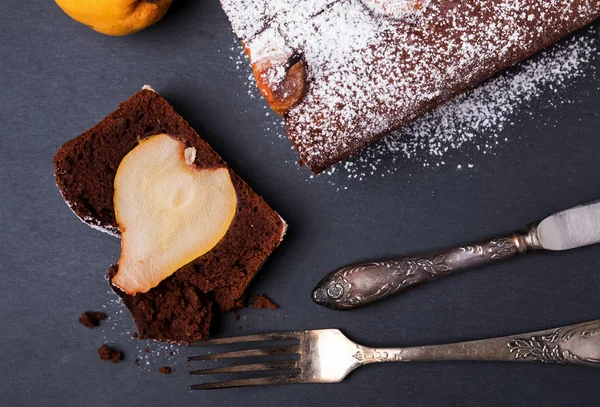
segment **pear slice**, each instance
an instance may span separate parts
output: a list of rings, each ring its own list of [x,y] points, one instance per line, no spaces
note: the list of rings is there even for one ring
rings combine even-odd
[[[208,252],[220,242],[229,229],[237,210],[237,196],[227,168],[203,169],[193,166],[195,148],[186,149],[184,144],[165,134],[159,134],[144,140],[124,157],[118,168],[114,182],[114,207],[117,221],[122,237],[122,245],[118,271],[112,280],[113,284],[126,293],[132,295],[150,290],[181,267]]]

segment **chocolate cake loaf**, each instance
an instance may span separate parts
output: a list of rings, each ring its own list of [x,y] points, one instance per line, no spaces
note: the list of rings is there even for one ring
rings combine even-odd
[[[594,21],[600,14],[599,0],[257,0],[221,0],[222,6],[231,21],[234,31],[244,43],[252,64],[259,88],[273,108],[284,117],[288,135],[306,165],[316,173],[360,150],[390,132],[401,127],[430,109],[555,42],[562,37]]]
[[[121,297],[133,316],[141,339],[148,338],[179,343],[186,343],[202,339],[208,335],[214,312],[230,310],[243,305],[246,288],[266,259],[279,244],[287,227],[276,212],[239,177],[230,168],[229,172],[237,197],[237,211],[225,235],[210,251],[183,267],[148,291],[129,295],[113,285],[113,289]],[[174,110],[165,99],[152,90],[145,88],[120,105],[118,109],[92,128],[64,145],[55,155],[54,162],[56,182],[65,200],[78,217],[91,226],[119,236],[120,232],[116,219],[113,203],[115,175],[123,158],[143,140],[156,134],[167,134],[195,149],[195,165],[200,168],[229,168],[221,158]],[[118,271],[118,264],[109,269],[108,278],[112,279]]]

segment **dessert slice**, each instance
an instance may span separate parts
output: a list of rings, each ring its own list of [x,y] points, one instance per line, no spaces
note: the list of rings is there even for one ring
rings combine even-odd
[[[122,271],[117,264],[110,267],[107,278],[133,315],[140,337],[179,343],[185,343],[206,338],[216,313],[238,307],[243,302],[247,286],[270,254],[279,245],[287,226],[275,211],[227,166],[223,161],[174,110],[165,99],[149,88],[145,88],[120,105],[118,109],[92,128],[61,147],[54,158],[56,182],[65,200],[78,217],[91,226],[123,238]],[[153,263],[146,267],[137,267],[134,263],[140,260]],[[177,228],[167,229],[176,223]]]

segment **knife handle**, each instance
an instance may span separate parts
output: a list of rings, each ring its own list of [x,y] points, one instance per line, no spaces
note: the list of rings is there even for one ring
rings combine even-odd
[[[312,297],[317,304],[336,310],[349,310],[365,306],[402,292],[410,287],[427,282],[433,281],[452,274],[514,257],[518,254],[542,248],[537,235],[537,225],[531,225],[525,233],[518,233],[479,243],[424,255],[400,258],[384,261],[376,261],[349,265],[335,270],[325,277],[313,290]]]

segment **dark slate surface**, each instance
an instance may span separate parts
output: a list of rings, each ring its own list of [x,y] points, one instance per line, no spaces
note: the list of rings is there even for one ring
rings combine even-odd
[[[582,406],[598,404],[600,371],[587,368],[518,364],[455,363],[369,366],[354,373],[342,384],[239,389],[210,392],[189,392],[187,386],[197,381],[186,376],[183,358],[195,352],[184,348],[169,359],[167,347],[139,342],[129,338],[133,328],[129,317],[115,301],[103,278],[109,264],[119,256],[119,240],[86,227],[68,210],[53,183],[52,158],[59,146],[97,122],[147,82],[159,90],[229,163],[290,222],[290,231],[285,243],[268,262],[252,293],[267,292],[282,308],[276,312],[243,311],[246,321],[225,316],[218,334],[244,333],[339,326],[356,341],[379,346],[427,344],[523,332],[600,318],[598,246],[563,253],[532,256],[443,281],[370,308],[344,314],[316,307],[309,298],[310,290],[326,271],[347,262],[443,247],[513,230],[555,211],[600,197],[599,89],[593,76],[573,82],[567,90],[541,95],[541,100],[575,99],[576,103],[553,109],[540,102],[531,103],[503,133],[514,140],[498,148],[495,156],[472,155],[473,171],[457,171],[460,154],[441,169],[432,170],[410,160],[393,176],[367,178],[361,182],[348,181],[343,174],[311,179],[305,169],[297,168],[289,142],[264,129],[273,119],[266,116],[262,99],[248,97],[246,64],[237,70],[234,60],[240,51],[216,0],[179,0],[160,25],[126,38],[107,38],[71,21],[52,1],[3,0],[0,4],[0,188],[0,358],[4,372],[0,383],[1,405],[35,405],[90,406],[129,405],[306,406],[310,405],[499,406],[515,405]],[[76,324],[80,312],[105,309],[111,318],[96,331]],[[104,342],[114,343],[128,355],[116,366],[99,360],[95,350]],[[170,376],[161,376],[157,370],[162,364],[177,368]],[[148,365],[136,366],[134,359],[147,356]],[[332,183],[348,186],[340,191]]]

